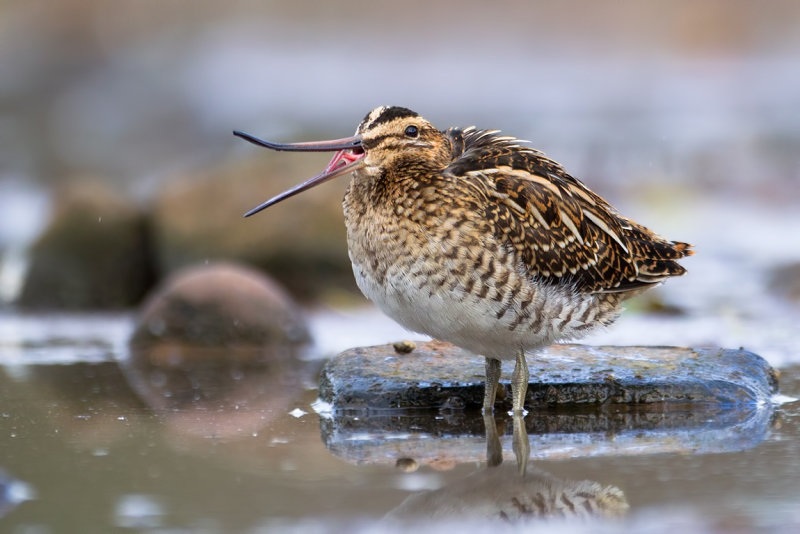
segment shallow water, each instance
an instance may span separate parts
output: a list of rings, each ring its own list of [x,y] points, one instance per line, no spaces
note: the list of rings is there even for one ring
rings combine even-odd
[[[124,349],[131,316],[32,316],[0,315],[0,469],[0,530],[12,532],[106,532],[110,531],[261,532],[406,531],[409,520],[434,533],[465,525],[476,531],[515,531],[535,521],[537,529],[564,532],[665,532],[679,528],[686,532],[793,532],[800,524],[800,401],[750,408],[733,417],[700,411],[635,415],[615,413],[531,414],[526,418],[532,457],[525,479],[519,477],[512,452],[512,423],[503,413],[496,417],[506,462],[498,468],[487,469],[484,423],[479,413],[417,413],[410,417],[392,417],[391,431],[381,428],[380,418],[332,419],[314,412],[315,376],[321,360],[313,358],[286,372],[268,368],[218,366],[146,370]],[[371,325],[370,336],[401,336],[400,331],[370,311],[355,314]],[[788,365],[782,372],[782,395],[800,397],[800,366]],[[343,317],[325,312],[314,319],[314,331],[336,351],[333,337],[325,337]],[[348,434],[331,434],[337,422],[356,430]],[[354,333],[339,343],[363,342]]]

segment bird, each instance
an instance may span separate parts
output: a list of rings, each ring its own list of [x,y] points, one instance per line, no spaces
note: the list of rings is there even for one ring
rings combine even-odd
[[[452,480],[438,488],[411,493],[403,502],[384,515],[384,521],[394,522],[429,519],[459,521],[489,525],[493,522],[517,526],[538,526],[548,520],[563,521],[567,520],[588,521],[595,519],[625,518],[630,507],[622,490],[612,485],[605,485],[592,480],[572,480],[560,478],[540,469],[535,469],[524,478],[514,477],[509,466],[500,466],[490,469],[480,469],[463,478]]]
[[[249,210],[246,217],[336,177],[351,175],[342,203],[349,254],[358,288],[383,312],[406,328],[455,345],[470,353],[484,356],[486,381],[482,405],[483,413],[493,413],[503,360],[516,361],[511,379],[512,415],[523,414],[529,376],[526,354],[558,341],[574,340],[617,319],[625,300],[686,271],[677,261],[694,253],[691,244],[666,239],[625,216],[553,160],[524,141],[497,131],[470,127],[439,130],[419,114],[402,106],[380,106],[368,112],[351,137],[318,142],[272,143],[238,130],[233,134],[257,145],[279,151],[331,151],[336,152],[323,172]]]

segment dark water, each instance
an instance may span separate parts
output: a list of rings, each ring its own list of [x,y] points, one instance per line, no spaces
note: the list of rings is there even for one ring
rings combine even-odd
[[[128,319],[105,319],[102,335],[90,336],[98,317],[62,318],[64,329],[83,335],[54,337],[24,344],[8,342],[12,323],[23,333],[37,318],[5,322],[0,388],[0,532],[335,532],[403,532],[413,527],[436,532],[468,527],[471,531],[516,531],[531,527],[547,532],[796,532],[800,524],[800,402],[760,406],[725,414],[688,410],[673,413],[623,414],[613,411],[572,414],[529,414],[526,419],[532,456],[525,478],[519,476],[512,451],[512,421],[502,413],[495,418],[506,461],[499,467],[487,468],[483,418],[477,413],[424,413],[393,417],[388,431],[380,419],[336,419],[314,412],[316,360],[279,372],[268,365],[213,363],[213,358],[182,365],[145,363],[120,349]],[[800,366],[782,369],[782,395],[800,396]]]

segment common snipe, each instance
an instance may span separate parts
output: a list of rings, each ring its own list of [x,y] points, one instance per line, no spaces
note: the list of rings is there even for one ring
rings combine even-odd
[[[529,375],[525,353],[560,340],[579,338],[596,326],[609,324],[617,317],[622,301],[670,277],[686,273],[675,261],[692,253],[689,244],[667,240],[622,215],[554,161],[512,137],[472,127],[440,131],[416,113],[403,107],[379,107],[367,114],[352,137],[323,142],[279,144],[263,141],[241,132],[233,133],[253,143],[277,150],[310,151],[338,151],[322,173],[250,210],[246,217],[334,177],[353,174],[343,202],[350,258],[358,286],[380,309],[407,328],[452,343],[487,358],[483,412],[492,411],[501,370],[500,360],[516,358],[512,382],[513,413],[522,414]]]

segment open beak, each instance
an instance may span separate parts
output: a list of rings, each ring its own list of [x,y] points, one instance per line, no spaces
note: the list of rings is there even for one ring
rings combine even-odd
[[[279,151],[337,151],[323,172],[288,190],[270,199],[245,213],[243,217],[249,217],[281,201],[334,178],[351,172],[363,166],[364,151],[361,145],[361,137],[357,135],[350,137],[327,141],[284,144],[274,143],[262,140],[248,134],[238,131],[233,131],[234,135],[242,138],[254,144]]]

